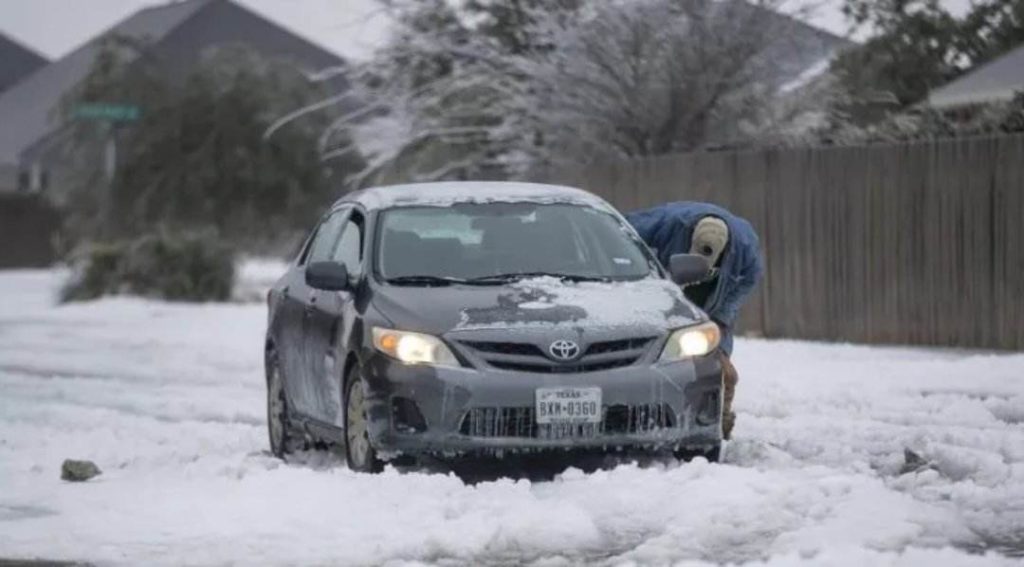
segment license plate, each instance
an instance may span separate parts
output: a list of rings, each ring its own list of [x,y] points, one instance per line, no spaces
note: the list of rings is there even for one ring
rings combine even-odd
[[[565,387],[561,388],[537,388],[536,393],[536,420],[538,424],[570,424],[599,423],[601,419],[601,406],[602,390],[597,387],[586,388]]]

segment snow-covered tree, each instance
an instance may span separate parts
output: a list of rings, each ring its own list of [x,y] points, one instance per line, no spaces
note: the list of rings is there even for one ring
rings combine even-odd
[[[333,142],[335,134],[354,129],[357,142],[369,155],[370,166],[359,181],[515,176],[555,162],[585,162],[613,157],[637,157],[689,150],[754,137],[794,113],[776,111],[780,82],[792,69],[783,69],[789,25],[801,25],[778,14],[777,0],[601,0],[386,0],[395,20],[394,36],[358,74],[368,105],[356,116],[344,117],[329,128],[322,141],[326,153],[347,151]]]
[[[275,117],[290,108],[301,107],[323,98],[325,94],[288,61],[266,57],[244,46],[227,46],[205,51],[201,60],[178,80],[172,80],[159,59],[135,57],[138,48],[116,38],[102,51],[85,79],[66,95],[59,112],[66,128],[55,147],[70,170],[68,185],[69,228],[76,238],[137,236],[161,227],[173,230],[216,227],[223,235],[240,242],[305,229],[331,200],[333,191],[316,146],[324,113],[291,122],[269,138],[261,137]],[[141,106],[138,120],[117,126],[77,117],[75,110],[81,103],[134,100]],[[102,151],[110,139],[117,139],[116,173],[107,179]],[[357,170],[362,163],[351,159],[331,164]]]
[[[689,0],[643,0],[631,2],[609,2],[578,20],[556,20],[547,32],[554,47],[533,63],[530,107],[536,109],[537,126],[551,147],[569,149],[569,159],[611,155],[629,157],[657,155],[748,139],[769,126],[770,119],[781,115],[773,111],[783,75],[779,56],[786,50],[787,27],[797,22],[777,15],[775,2],[766,1],[755,4],[741,1]]]

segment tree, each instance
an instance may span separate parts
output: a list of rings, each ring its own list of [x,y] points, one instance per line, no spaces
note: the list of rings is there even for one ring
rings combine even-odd
[[[75,194],[92,206],[74,208],[86,235],[123,236],[142,234],[158,228],[181,229],[215,227],[235,242],[272,241],[284,232],[304,228],[329,201],[332,193],[318,152],[319,124],[313,115],[294,122],[265,139],[263,135],[268,126],[286,110],[321,99],[325,94],[299,70],[285,62],[267,58],[243,47],[223,47],[205,54],[200,62],[180,79],[165,79],[161,63],[138,53],[127,56],[116,48],[102,51],[91,72],[65,102],[63,115],[71,131],[69,154],[89,158],[110,134],[106,125],[75,119],[74,108],[82,102],[132,101],[142,107],[139,121],[117,128],[118,166],[107,195],[98,189],[106,184],[97,161],[79,160],[80,182]]]
[[[778,90],[779,57],[793,21],[776,13],[777,1],[653,0],[582,2],[567,0],[431,0],[410,2],[388,1],[395,18],[395,35],[361,76],[377,111],[360,138],[380,143],[383,130],[396,132],[370,158],[369,176],[379,180],[397,168],[402,178],[432,179],[520,175],[553,160],[589,161],[610,156],[635,157],[690,150],[758,131]]]
[[[843,11],[859,26],[872,26],[877,32],[861,48],[848,50],[836,60],[832,67],[845,89],[855,99],[861,99],[874,93],[891,93],[901,106],[917,102],[932,89],[951,80],[957,73],[957,57],[953,47],[957,33],[955,19],[935,0],[848,0]]]
[[[1024,43],[1024,0],[984,0],[976,3],[961,24],[958,42],[956,48],[972,66],[980,65]]]
[[[856,28],[872,29],[872,34],[862,46],[848,51],[836,60],[832,69],[845,89],[855,101],[875,93],[891,93],[902,107],[923,100],[929,91],[952,80],[973,66],[986,62],[1024,41],[1024,3],[1020,0],[978,0],[964,19],[959,20],[950,14],[938,0],[845,0],[844,12]]]
[[[820,144],[837,145],[860,145],[880,143],[901,143],[914,141],[1024,133],[1024,94],[1019,94],[1009,101],[990,103],[975,109],[971,112],[952,115],[941,110],[926,107],[907,113],[894,113],[875,123],[860,125],[844,122],[834,123],[814,133],[813,141]]]
[[[639,157],[694,150],[711,144],[736,141],[765,125],[758,122],[777,95],[781,74],[777,56],[787,48],[783,41],[794,21],[778,15],[776,3],[721,2],[696,0],[609,3],[596,9],[590,17],[574,21],[558,20],[547,32],[554,48],[540,56],[533,67],[530,79],[540,86],[532,90],[529,105],[538,109],[538,127],[555,148],[574,148],[577,156],[605,156]]]

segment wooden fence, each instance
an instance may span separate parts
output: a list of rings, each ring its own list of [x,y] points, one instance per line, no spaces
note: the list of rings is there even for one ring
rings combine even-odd
[[[626,211],[677,200],[703,200],[721,204],[749,220],[760,233],[767,269],[759,291],[743,310],[741,331],[775,337],[1024,350],[1024,136],[1003,136],[896,145],[704,153],[660,157],[624,163],[605,163],[570,171],[552,172],[544,179],[588,188]]]

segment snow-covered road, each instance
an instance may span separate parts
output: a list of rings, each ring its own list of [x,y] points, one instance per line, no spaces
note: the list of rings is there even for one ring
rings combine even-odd
[[[329,455],[308,454],[300,463],[285,464],[267,455],[260,347],[266,312],[260,303],[194,306],[122,298],[56,308],[51,299],[60,274],[47,271],[0,272],[0,558],[39,557],[122,564],[357,565],[380,564],[531,564],[544,567],[584,563],[661,564],[716,562],[766,562],[772,565],[1017,565],[1024,550],[1024,355],[997,355],[756,340],[738,340],[736,364],[740,371],[737,430],[724,464],[628,464],[589,474],[571,469],[550,482],[500,480],[469,486],[449,475],[389,470],[380,476],[355,475]],[[59,464],[67,457],[93,459],[105,473],[87,484],[60,482]],[[914,474],[898,475],[908,446],[933,462],[933,468]]]

